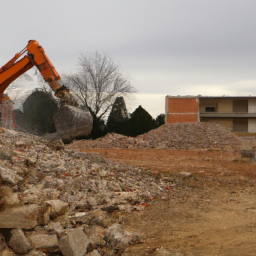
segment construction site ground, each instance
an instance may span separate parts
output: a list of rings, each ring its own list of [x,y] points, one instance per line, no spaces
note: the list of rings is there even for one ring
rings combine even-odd
[[[161,177],[162,173],[168,174],[173,181],[174,186],[167,188],[169,197],[160,199],[152,199],[152,203],[142,211],[135,211],[124,216],[123,225],[128,231],[138,231],[144,235],[144,242],[130,246],[123,255],[154,255],[161,247],[167,250],[172,254],[158,254],[162,255],[183,255],[236,256],[256,255],[256,163],[242,158],[239,150],[232,151],[218,150],[190,150],[146,149],[84,149],[81,144],[80,148],[73,147],[77,150],[89,152],[98,152],[106,159],[116,161],[124,164],[141,167],[146,172],[150,170],[156,178]],[[243,146],[252,146],[253,141],[245,140]],[[68,148],[73,148],[71,143]]]

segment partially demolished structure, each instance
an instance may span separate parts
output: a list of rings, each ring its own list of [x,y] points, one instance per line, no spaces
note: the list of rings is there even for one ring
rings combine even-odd
[[[208,122],[220,124],[226,126],[230,131],[235,132],[241,132],[256,133],[256,97],[249,96],[231,97],[224,96],[222,97],[218,96],[214,97],[198,96],[166,96],[165,107],[166,123],[200,122]]]

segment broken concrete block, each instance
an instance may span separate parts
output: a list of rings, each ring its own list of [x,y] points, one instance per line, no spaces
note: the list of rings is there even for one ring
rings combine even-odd
[[[48,225],[50,229],[51,227],[57,234],[61,234],[64,233],[65,230],[64,229],[59,222],[52,222]]]
[[[57,139],[59,140],[56,140],[48,142],[48,143],[47,145],[54,150],[62,150],[66,147],[65,146],[62,140],[61,139]]]
[[[18,194],[17,193],[13,193],[11,188],[10,188],[6,186],[1,186],[0,189],[1,194],[5,205],[8,206],[14,206],[18,204],[19,204]]]
[[[17,253],[23,254],[26,253],[32,248],[29,242],[25,236],[22,230],[20,229],[15,229],[11,231],[11,238],[9,242],[9,245],[14,252]]]
[[[39,206],[37,204],[33,204],[33,205],[26,206],[15,208],[8,209],[1,212],[0,213],[0,228],[15,228],[26,229],[30,229],[36,226],[37,224],[37,215],[39,210]]]
[[[93,251],[86,255],[91,256],[100,256],[99,252],[97,250],[93,250]]]
[[[5,160],[11,160],[11,159],[13,152],[12,145],[8,144],[0,148],[0,159]]]
[[[106,233],[105,229],[99,226],[94,225],[88,226],[90,227],[85,228],[85,233],[89,239],[92,246],[96,246],[93,248],[96,248],[97,246],[104,247],[106,243],[104,239],[106,235]]]
[[[170,253],[170,252],[164,249],[157,249],[154,254],[154,256],[174,256],[178,254],[176,254]]]
[[[89,240],[88,238],[82,230],[81,228],[76,228],[75,230],[69,231],[67,235],[61,238],[59,242],[59,246],[60,250],[64,256],[80,256],[84,255],[87,251],[88,243],[89,245]]]
[[[7,249],[0,251],[0,256],[15,256],[13,252]]]
[[[37,234],[39,235],[33,235],[28,238],[32,246],[37,249],[44,249],[48,251],[49,252],[56,251],[54,250],[58,249],[58,241],[57,236],[58,235]]]
[[[16,185],[18,182],[23,180],[23,178],[16,174],[15,173],[15,172],[8,168],[1,166],[0,167],[0,182],[3,181],[5,181],[14,185]]]
[[[45,201],[45,208],[46,208],[48,213],[51,218],[54,218],[58,216],[63,215],[67,212],[69,208],[68,203],[66,203],[60,200],[47,200],[49,201]]]
[[[122,229],[121,225],[117,224],[113,224],[113,225],[109,227],[107,231],[108,245],[110,245],[113,247],[118,247],[116,246],[120,244],[124,245],[128,245],[129,241],[129,233]]]
[[[32,250],[28,253],[23,255],[24,256],[45,256],[46,254],[42,251]]]

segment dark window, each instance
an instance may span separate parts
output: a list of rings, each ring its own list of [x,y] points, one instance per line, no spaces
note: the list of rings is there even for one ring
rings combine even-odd
[[[248,113],[248,100],[233,100],[233,112],[237,113],[241,112]]]
[[[213,107],[205,107],[205,112],[215,112],[215,108]]]
[[[233,122],[233,131],[236,132],[248,132],[248,119],[234,119]]]

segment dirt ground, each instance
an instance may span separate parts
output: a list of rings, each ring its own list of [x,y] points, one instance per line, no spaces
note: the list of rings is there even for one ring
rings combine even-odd
[[[192,151],[147,149],[143,150],[131,149],[92,149],[83,151],[92,152],[99,152],[104,158],[139,167],[146,171],[151,170],[156,173],[167,175],[172,178],[175,186],[170,189],[168,198],[157,200],[143,211],[125,215],[123,225],[127,230],[133,232],[138,231],[144,235],[144,242],[129,247],[122,255],[153,255],[157,249],[162,248],[169,250],[173,256],[207,255],[212,256],[239,256],[256,255],[256,162],[251,162],[247,159],[241,159],[240,152],[214,151]],[[180,172],[190,172],[189,176],[180,176]]]

